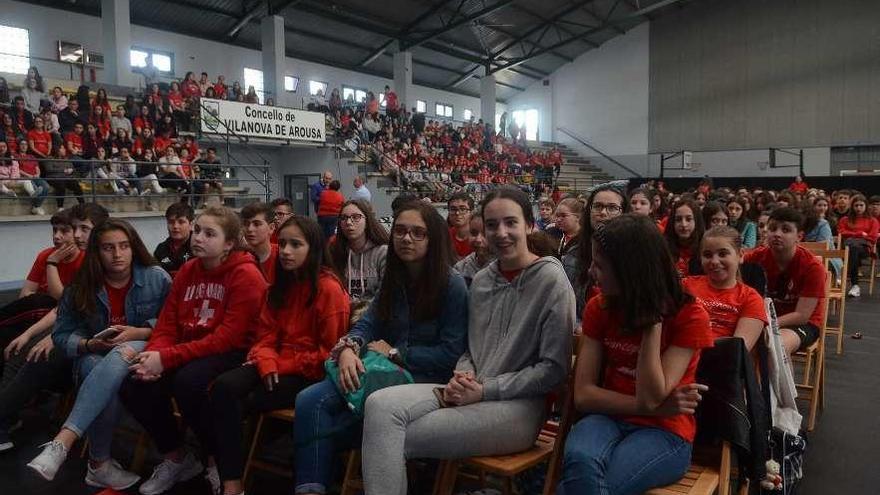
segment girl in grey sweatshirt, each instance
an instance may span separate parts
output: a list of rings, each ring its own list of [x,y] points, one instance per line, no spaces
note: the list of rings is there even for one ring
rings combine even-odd
[[[481,455],[509,454],[528,449],[533,445],[544,423],[544,397],[566,378],[571,360],[571,337],[575,324],[575,301],[573,291],[560,261],[552,257],[540,257],[529,251],[527,238],[535,224],[528,197],[518,189],[502,188],[491,192],[484,201],[483,213],[486,237],[499,258],[474,276],[469,295],[468,349],[458,362],[454,377],[446,384],[415,384],[387,388],[374,393],[367,399],[363,444],[363,468],[366,495],[405,495],[407,485],[405,464],[407,458],[429,458],[452,459]]]

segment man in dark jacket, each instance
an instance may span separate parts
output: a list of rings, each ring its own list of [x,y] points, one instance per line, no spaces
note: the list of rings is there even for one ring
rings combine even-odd
[[[73,131],[76,123],[81,123],[85,127],[88,122],[88,116],[79,111],[79,102],[75,99],[71,99],[68,104],[67,108],[58,113],[58,117],[61,133],[64,134]]]
[[[26,108],[24,99],[21,95],[14,98],[14,108],[9,112],[13,122],[13,127],[17,134],[24,136],[27,132],[33,128],[34,124],[34,118],[33,113]]]
[[[321,194],[329,185],[333,179],[333,175],[331,171],[328,170],[323,172],[322,178],[310,186],[310,197],[315,211],[317,214]]]
[[[154,258],[159,262],[160,266],[173,277],[183,264],[192,257],[190,242],[194,212],[193,207],[186,203],[175,203],[167,208],[165,215],[169,237],[157,246],[154,253]]]

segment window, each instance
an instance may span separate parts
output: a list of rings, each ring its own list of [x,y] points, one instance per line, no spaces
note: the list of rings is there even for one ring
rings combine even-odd
[[[29,34],[28,30],[9,26],[4,26],[0,25],[0,38],[4,41],[0,56],[0,72],[7,72],[17,74],[26,74],[30,66],[29,51]]]
[[[130,63],[132,68],[138,68],[145,69],[151,67],[160,73],[168,75],[173,74],[174,60],[173,53],[155,50],[139,47],[134,47],[130,49]]]
[[[442,117],[446,117],[453,118],[453,106],[441,103],[436,103],[435,108],[435,112],[436,116]]]
[[[284,76],[284,90],[290,92],[296,92],[298,88],[299,81],[299,77],[289,76]]]
[[[136,68],[146,68],[148,65],[149,53],[143,51],[131,49],[130,54],[130,63],[131,67]]]
[[[416,112],[419,113],[426,113],[426,102],[422,100],[417,100],[416,103]]]
[[[463,113],[463,119],[466,121],[468,121],[473,118],[473,114],[472,110],[468,109],[465,109]]]
[[[327,94],[327,83],[311,80],[309,82],[309,94],[313,96],[317,95],[320,90],[325,97]]]
[[[386,108],[387,106],[387,102],[384,91],[383,92],[379,94],[379,104],[381,108]]]
[[[244,70],[244,89],[247,93],[252,85],[253,86],[258,96],[258,100],[261,105],[264,101],[264,94],[263,71],[249,68],[245,67]]]
[[[512,112],[512,117],[518,128],[525,126],[526,132],[526,140],[537,140],[537,135],[539,118],[538,111],[534,109],[529,109],[527,110],[520,110]]]
[[[366,101],[367,94],[367,90],[360,88],[356,88],[343,85],[343,90],[342,97],[343,101],[347,101],[351,97],[354,101],[358,103],[362,103]]]
[[[500,127],[501,114],[497,112],[496,112],[495,116],[495,120],[494,129],[496,132],[501,131],[507,131],[500,129]]]

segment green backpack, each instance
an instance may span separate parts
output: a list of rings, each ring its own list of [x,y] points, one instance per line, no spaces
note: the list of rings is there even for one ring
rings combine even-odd
[[[360,377],[360,388],[353,392],[343,392],[339,379],[339,370],[336,362],[330,359],[326,360],[324,364],[325,370],[343,397],[351,411],[358,417],[363,417],[367,397],[375,391],[392,386],[414,383],[413,377],[407,370],[393,362],[382,354],[374,351],[367,351],[362,358],[365,371]]]

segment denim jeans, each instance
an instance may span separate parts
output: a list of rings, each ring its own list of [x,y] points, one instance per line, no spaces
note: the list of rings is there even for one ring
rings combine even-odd
[[[613,495],[640,494],[652,488],[676,482],[686,473],[690,463],[692,444],[672,433],[664,430],[625,423],[600,414],[595,414],[586,417],[574,425],[566,440],[562,478],[557,489],[557,495],[578,495],[582,494]]]
[[[295,463],[297,479],[295,493],[326,493],[331,477],[335,454],[346,447],[360,444],[362,423],[349,409],[332,380],[327,378],[322,381],[310,386],[298,394],[296,400],[296,419],[294,423],[294,439],[296,444]]]
[[[51,188],[48,182],[41,178],[32,178],[30,182],[33,188],[34,192],[31,202],[32,206],[36,208],[41,207],[46,197],[50,192]]]
[[[89,439],[90,459],[97,461],[103,461],[110,458],[113,433],[122,411],[122,407],[118,395],[118,391],[123,381],[129,374],[130,363],[123,357],[123,349],[128,348],[140,353],[145,347],[146,341],[131,341],[117,346],[105,355],[89,354],[77,358],[75,366],[76,380],[80,385],[74,406],[63,427],[72,431],[82,438],[87,432]]]

